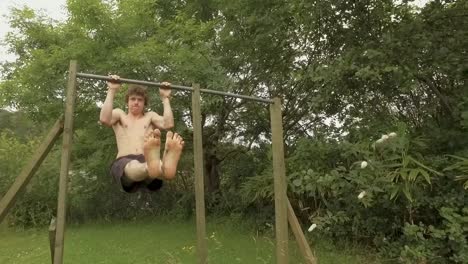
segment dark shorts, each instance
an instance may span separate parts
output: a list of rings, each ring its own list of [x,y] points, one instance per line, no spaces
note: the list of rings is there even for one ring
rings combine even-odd
[[[125,166],[132,160],[136,160],[144,164],[145,160],[144,155],[128,155],[121,157],[117,158],[111,165],[110,173],[114,179],[122,188],[125,192],[132,193],[137,191],[142,188],[146,188],[151,191],[156,191],[160,189],[163,185],[163,181],[159,179],[155,179],[150,182],[143,181],[139,182],[133,181],[126,176],[124,170]]]

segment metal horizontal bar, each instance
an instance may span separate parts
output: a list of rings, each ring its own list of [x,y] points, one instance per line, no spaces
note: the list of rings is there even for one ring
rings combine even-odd
[[[236,94],[225,92],[206,89],[200,89],[201,92],[205,93],[225,96],[251,100],[259,102],[268,103],[273,103],[273,100],[269,99],[262,98]],[[130,79],[120,78],[119,81],[123,83],[139,84],[149,86],[154,86],[161,87],[162,85],[161,83],[145,81]],[[88,79],[94,79],[106,81],[110,81],[115,80],[108,76],[97,75],[84,73],[77,73],[75,76]],[[191,87],[171,84],[170,88],[187,91],[193,91],[193,88]]]
[[[206,93],[219,95],[232,97],[250,100],[259,102],[268,103],[273,103],[274,101],[270,99],[268,99],[256,97],[249,96],[236,94],[218,91],[205,89],[200,89],[200,91]]]
[[[145,81],[130,79],[121,78],[118,80],[122,83],[139,84],[149,86],[154,86],[161,87],[162,85],[161,83]],[[77,73],[77,77],[85,78],[90,79],[95,79],[99,80],[110,81],[114,80],[114,79],[108,76],[97,75],[84,73]],[[179,90],[192,91],[193,89],[192,87],[176,85],[171,84],[170,88],[178,89]]]

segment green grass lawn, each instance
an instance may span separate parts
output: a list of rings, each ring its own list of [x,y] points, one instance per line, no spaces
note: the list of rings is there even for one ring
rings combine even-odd
[[[194,222],[181,222],[171,223],[163,221],[157,221],[153,223],[135,223],[89,224],[78,226],[68,226],[65,238],[64,263],[122,264],[139,263],[137,264],[154,263],[170,264],[175,263],[196,263],[196,228]],[[274,238],[267,236],[257,236],[255,233],[239,227],[226,224],[212,224],[207,225],[209,263],[275,263],[275,253]],[[26,230],[22,231],[6,230],[0,230],[0,264],[32,264],[51,263],[47,227],[42,230]],[[366,263],[378,263],[371,255],[363,255],[356,249],[337,248],[324,242],[320,242],[312,249],[315,251],[320,264],[333,263],[359,264]],[[295,264],[304,263],[294,240],[290,242],[290,262]]]

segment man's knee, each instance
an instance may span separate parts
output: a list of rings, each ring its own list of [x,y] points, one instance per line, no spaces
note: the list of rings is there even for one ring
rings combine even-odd
[[[124,169],[125,173],[126,176],[130,179],[134,181],[143,181],[148,175],[145,162],[144,164],[136,160],[133,160],[127,164]]]

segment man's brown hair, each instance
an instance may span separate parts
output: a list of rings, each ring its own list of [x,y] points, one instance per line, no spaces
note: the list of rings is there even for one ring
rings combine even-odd
[[[135,95],[142,96],[144,99],[144,105],[146,108],[149,103],[149,98],[148,96],[146,87],[140,85],[132,84],[128,86],[129,87],[125,97],[125,101],[128,105],[129,98],[130,96]]]

